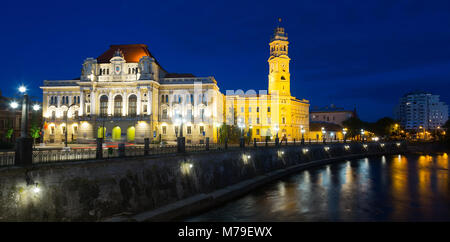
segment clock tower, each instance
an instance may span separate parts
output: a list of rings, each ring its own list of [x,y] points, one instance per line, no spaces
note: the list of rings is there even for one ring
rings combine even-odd
[[[275,94],[277,91],[279,96],[290,96],[290,78],[289,65],[290,59],[288,56],[288,43],[289,45],[287,34],[283,27],[278,26],[274,31],[274,33],[269,44],[270,48],[270,56],[268,60],[269,66],[269,73],[268,77],[269,81],[269,94]],[[281,22],[281,19],[278,20]]]

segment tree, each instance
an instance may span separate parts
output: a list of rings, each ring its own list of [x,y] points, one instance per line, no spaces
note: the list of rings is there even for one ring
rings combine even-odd
[[[41,133],[41,131],[39,127],[35,124],[32,124],[32,126],[30,130],[30,134],[33,139],[33,143],[35,143],[35,140],[40,137]]]
[[[371,123],[368,128],[371,132],[375,133],[377,136],[381,136],[381,137],[390,135],[395,125],[395,120],[392,120],[394,119],[387,117],[385,117],[378,120],[374,123]]]
[[[367,125],[366,123],[362,121],[357,117],[350,117],[350,118],[346,120],[342,123],[347,130],[347,137],[350,138],[356,137],[361,134],[361,132],[360,130],[365,128]]]
[[[225,142],[225,138],[228,138],[228,143],[239,143],[239,140],[241,136],[241,131],[237,126],[233,125],[228,125],[224,123],[220,128],[219,131],[219,142],[223,144]]]
[[[8,129],[5,135],[6,138],[10,141],[12,137],[13,132],[13,128],[9,128],[11,129]]]

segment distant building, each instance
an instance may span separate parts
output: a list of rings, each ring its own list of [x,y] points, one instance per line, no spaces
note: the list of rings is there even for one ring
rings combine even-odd
[[[416,130],[422,127],[428,130],[434,130],[441,126],[443,126],[448,119],[448,105],[447,105],[439,100],[440,95],[434,95],[430,93],[418,91],[406,94],[401,99],[395,110],[395,115],[404,129],[409,130]]]
[[[349,110],[345,110],[344,108],[337,107],[333,104],[329,105],[331,106],[328,106],[320,108],[317,107],[311,108],[310,113],[310,121],[313,122],[325,122],[330,123],[337,124],[341,126],[344,121],[352,117],[357,117],[356,110],[355,108],[353,111]]]

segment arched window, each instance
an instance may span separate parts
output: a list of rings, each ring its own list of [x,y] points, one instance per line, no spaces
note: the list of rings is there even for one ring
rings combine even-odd
[[[104,96],[101,96],[100,101],[100,114],[102,117],[106,117],[108,113],[108,97],[106,95],[102,95]]]
[[[136,94],[135,96],[134,94],[130,96],[128,102],[128,115],[131,116],[136,116],[137,110],[137,99]]]
[[[114,99],[114,116],[119,117],[122,115],[122,97],[121,95],[117,95]]]
[[[281,76],[281,80],[286,80],[284,76]]]

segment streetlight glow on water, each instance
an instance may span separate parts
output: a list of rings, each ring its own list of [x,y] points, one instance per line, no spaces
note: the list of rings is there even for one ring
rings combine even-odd
[[[194,222],[224,221],[243,222],[258,221],[262,222],[328,221],[447,221],[450,217],[450,191],[447,186],[450,181],[450,177],[440,174],[445,174],[448,167],[448,155],[444,153],[422,158],[418,155],[399,155],[372,157],[340,162],[305,170],[291,176],[282,178],[277,182],[265,185],[243,197],[230,202],[223,206],[184,220]],[[436,189],[427,189],[432,187]]]

